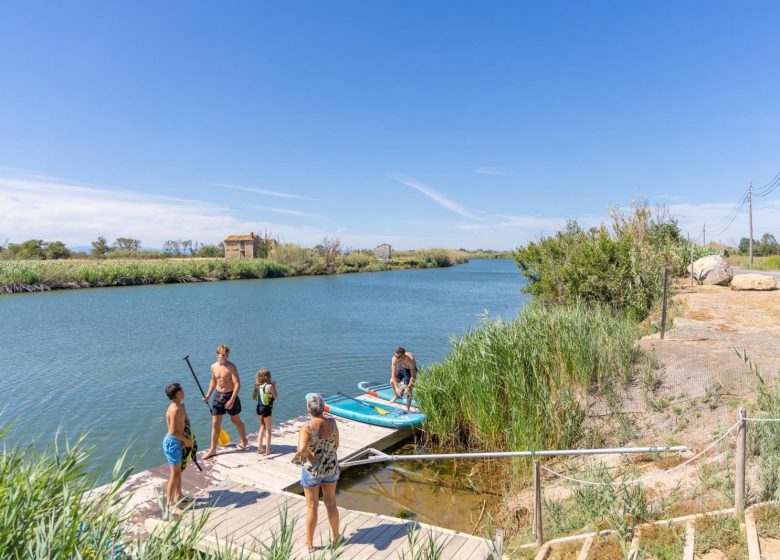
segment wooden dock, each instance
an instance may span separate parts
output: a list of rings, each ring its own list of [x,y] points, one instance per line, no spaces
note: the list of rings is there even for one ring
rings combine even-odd
[[[256,434],[249,435],[250,447],[244,451],[238,450],[233,442],[220,450],[216,458],[200,462],[204,469],[202,473],[192,464],[183,475],[183,492],[194,499],[190,514],[186,514],[182,523],[195,523],[199,513],[208,511],[209,515],[199,546],[203,550],[223,549],[228,542],[238,550],[270,543],[273,533],[280,528],[279,512],[286,507],[290,519],[295,519],[295,541],[301,542],[305,527],[305,502],[299,485],[300,467],[290,462],[296,450],[299,429],[307,419],[299,418],[274,426],[271,455],[267,457],[257,453]],[[407,532],[414,522],[381,515],[339,508],[345,545],[339,558],[381,560],[387,558],[397,559],[408,550]],[[129,477],[121,492],[128,497],[128,507],[132,513],[132,523],[127,532],[132,536],[147,536],[163,524],[161,506],[168,477],[168,466],[164,464]],[[380,427],[338,418],[340,437],[339,460],[345,460],[368,448],[386,449],[408,438],[411,431]],[[442,558],[465,559],[491,558],[491,543],[484,539],[438,527],[418,524],[424,537],[431,533],[444,548]],[[314,544],[328,542],[329,528],[325,509],[321,504]]]

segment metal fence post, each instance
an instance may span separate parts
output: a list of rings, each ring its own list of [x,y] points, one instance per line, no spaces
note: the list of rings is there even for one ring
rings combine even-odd
[[[666,265],[664,268],[663,283],[662,308],[660,331],[660,339],[663,340],[665,334],[667,314],[667,292],[668,272],[668,268]]]
[[[745,422],[746,412],[742,406],[739,410],[739,425],[737,433],[736,460],[735,495],[735,512],[738,519],[742,519],[744,515],[745,503],[745,469],[746,447],[746,420]]]
[[[541,547],[543,542],[542,509],[541,485],[540,470],[540,465],[538,460],[534,460],[534,488],[535,492],[534,511],[534,531],[536,538],[537,547]]]

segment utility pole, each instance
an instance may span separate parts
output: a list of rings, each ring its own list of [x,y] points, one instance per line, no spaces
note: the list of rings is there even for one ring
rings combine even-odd
[[[749,214],[749,269],[752,269],[753,263],[753,231],[752,208],[752,181],[749,186],[748,192]]]
[[[703,224],[703,228],[702,233],[703,242],[702,244],[703,246],[706,245],[706,224]]]

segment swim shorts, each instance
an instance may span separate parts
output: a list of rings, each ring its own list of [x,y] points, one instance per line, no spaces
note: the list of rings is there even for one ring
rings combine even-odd
[[[273,404],[266,405],[258,404],[256,408],[257,415],[261,417],[268,417],[272,416]]]
[[[182,463],[183,455],[183,449],[182,442],[177,438],[170,434],[167,434],[164,439],[162,445],[164,454],[169,465],[179,465]]]
[[[231,409],[226,409],[225,406],[232,396],[232,391],[230,392],[222,393],[216,390],[212,405],[213,415],[218,416],[224,415],[226,412],[231,416],[238,415],[241,411],[241,405],[239,397],[236,398]]]

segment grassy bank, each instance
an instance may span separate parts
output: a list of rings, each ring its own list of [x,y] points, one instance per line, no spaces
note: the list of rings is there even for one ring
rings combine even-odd
[[[0,293],[68,288],[119,286],[257,278],[280,277],[291,275],[295,272],[286,265],[266,260],[248,260],[244,261],[217,259],[171,259],[167,260],[87,261],[0,261]]]
[[[580,445],[583,436],[583,422],[587,392],[608,390],[613,383],[629,381],[639,356],[633,345],[639,329],[633,321],[617,316],[607,309],[589,307],[583,304],[550,308],[532,303],[511,323],[489,322],[471,331],[454,344],[444,361],[425,368],[421,373],[417,387],[416,398],[427,415],[426,431],[442,444],[484,450],[549,449]]]
[[[780,255],[771,255],[773,256],[758,257],[754,257],[752,269],[756,271],[780,271]],[[730,266],[738,268],[747,269],[749,268],[749,257],[745,255],[731,255],[726,259]]]
[[[315,250],[302,248],[294,245],[283,245],[273,249],[269,259],[227,260],[220,258],[189,258],[106,260],[91,259],[73,260],[0,261],[0,294],[55,289],[118,286],[282,277],[288,276],[380,271],[393,269],[445,267],[468,261],[464,253],[439,249],[424,250],[395,256],[389,261],[380,261],[371,252],[356,251],[331,257],[318,254]]]

